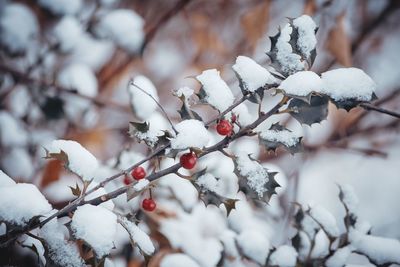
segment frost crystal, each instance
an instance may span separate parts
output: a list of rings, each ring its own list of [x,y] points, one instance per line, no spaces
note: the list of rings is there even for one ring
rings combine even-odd
[[[226,110],[229,106],[233,104],[234,97],[230,89],[224,80],[220,77],[220,73],[215,69],[210,69],[202,72],[202,74],[196,77],[198,81],[202,84],[202,87],[206,95],[204,100],[211,105],[220,111]]]
[[[114,246],[114,242],[117,231],[117,216],[112,212],[107,209],[100,206],[94,206],[86,203],[85,205],[78,207],[74,214],[71,224],[71,228],[76,238],[84,240],[88,245],[92,247],[98,258],[100,258],[109,254]]]
[[[177,136],[171,140],[171,148],[176,149],[185,149],[191,147],[203,148],[207,145],[210,139],[209,134],[207,130],[204,126],[203,122],[196,120],[185,120],[177,124],[175,127],[178,132]]]
[[[276,79],[271,75],[269,71],[257,63],[249,57],[242,56],[238,56],[235,63],[232,67],[242,81],[245,90],[252,92],[269,84],[276,82]]]

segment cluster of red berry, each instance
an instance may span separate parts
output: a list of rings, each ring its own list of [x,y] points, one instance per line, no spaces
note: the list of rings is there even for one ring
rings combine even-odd
[[[233,127],[232,123],[236,122],[236,115],[232,115],[231,122],[229,120],[223,119],[218,122],[216,128],[218,134],[225,136],[230,136],[233,131]],[[197,162],[197,155],[192,151],[182,155],[180,158],[180,163],[183,168],[188,169],[193,169]],[[144,168],[139,166],[132,170],[131,175],[134,179],[138,181],[146,177],[146,172]],[[150,197],[143,200],[142,203],[142,208],[146,211],[150,212],[155,210],[156,206],[156,202]],[[128,185],[132,182],[129,176],[125,176],[124,181],[125,184]]]
[[[138,181],[145,178],[146,176],[146,172],[144,168],[140,166],[138,166],[132,170],[131,175],[134,179]],[[142,200],[142,207],[145,211],[149,211],[150,212],[155,210],[156,208],[156,202],[151,198],[147,198]],[[127,175],[126,175],[124,179],[124,183],[127,185],[131,184],[132,182],[131,178]]]

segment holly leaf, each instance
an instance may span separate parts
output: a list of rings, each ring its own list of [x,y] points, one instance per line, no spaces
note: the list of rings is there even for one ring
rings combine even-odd
[[[69,187],[71,190],[73,195],[79,197],[81,195],[81,191],[77,183],[76,183],[75,187],[69,186]]]
[[[59,153],[54,153],[48,152],[50,151],[45,148],[44,147],[46,154],[44,158],[47,159],[55,159],[60,161],[65,165],[63,166],[68,166],[69,164],[69,162],[68,155],[62,150],[61,149]]]
[[[129,123],[130,128],[129,132],[131,132],[131,129],[135,131],[140,131],[138,132],[146,133],[149,129],[149,125],[150,127],[149,123],[145,122],[141,123],[142,122],[129,122],[130,124]]]
[[[310,97],[310,102],[308,103],[305,101],[298,99],[292,99],[289,104],[288,109],[290,110],[289,114],[302,124],[312,125],[314,123],[318,123],[327,118],[328,113],[328,109],[329,97],[322,95],[314,95]]]
[[[206,206],[211,205],[209,204],[214,205],[218,207],[222,204],[224,205],[227,211],[227,212],[228,217],[230,213],[235,207],[236,203],[238,199],[227,198],[227,197],[222,196],[209,188],[205,188],[207,187],[201,185],[197,182],[198,178],[199,178],[205,174],[206,174],[206,169],[204,169],[199,172],[195,173],[191,178],[191,182],[198,192],[199,194],[199,199],[202,200],[205,205]]]
[[[259,140],[261,144],[263,144],[266,150],[275,152],[278,147],[283,147],[292,154],[297,153],[303,150],[302,142],[301,144],[302,137],[297,136],[288,129],[284,127],[278,123],[276,123],[271,126],[269,130],[260,132],[258,136],[259,136]]]
[[[182,120],[195,119],[200,121],[204,121],[203,120],[199,114],[192,110],[191,110],[189,105],[184,95],[180,96],[182,97],[179,97],[182,102],[182,105],[180,110],[178,110],[178,112],[180,115]]]
[[[352,99],[338,100],[340,101],[330,98],[331,102],[339,109],[346,109],[344,110],[349,111],[353,108],[357,107],[359,104],[364,103],[369,103],[369,101],[364,101],[360,101],[356,99]],[[377,97],[375,93],[374,92],[371,96],[371,100],[370,101],[373,101],[377,99]]]
[[[256,200],[263,202],[268,203],[272,195],[276,194],[276,188],[281,186],[275,181],[276,172],[270,172],[260,164],[257,160],[253,159],[250,155],[242,155],[240,156],[235,156],[234,161],[234,172],[238,177],[239,191],[242,191],[247,197],[251,199]]]

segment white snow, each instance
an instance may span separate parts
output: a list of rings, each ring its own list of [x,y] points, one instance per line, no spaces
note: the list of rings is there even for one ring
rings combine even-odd
[[[220,111],[223,111],[233,104],[234,100],[234,97],[229,87],[224,80],[220,77],[220,73],[215,69],[204,70],[200,75],[196,76],[197,80],[202,84],[202,87],[206,94],[205,101]]]
[[[140,49],[144,40],[145,35],[143,29],[144,25],[144,21],[137,13],[132,10],[128,9],[117,9],[110,12],[99,18],[99,23],[95,26],[95,31],[97,35],[103,38],[108,38],[114,41],[117,45],[130,52],[138,52]]]
[[[85,197],[84,200],[87,201],[91,200],[104,195],[108,193],[104,186],[100,188]],[[113,210],[115,206],[112,200],[110,198],[110,200],[103,202],[100,204],[99,205],[111,211]],[[91,190],[92,189],[97,186],[98,186],[98,183],[94,181],[92,181],[89,185],[87,189],[87,191]]]
[[[281,31],[281,33],[277,41],[276,46],[276,59],[281,67],[282,71],[286,74],[292,74],[305,68],[305,64],[301,60],[301,56],[294,53],[292,48],[289,43],[290,39],[290,35],[292,32],[292,28],[288,23]]]
[[[310,16],[306,15],[303,15],[293,20],[293,24],[294,26],[298,31],[298,36],[297,45],[301,53],[307,58],[309,57],[311,52],[316,46],[317,42],[315,34],[315,30],[317,27],[315,23]]]
[[[310,214],[314,220],[316,220],[330,236],[335,237],[339,235],[339,230],[335,217],[327,210],[323,207],[319,205],[315,205],[317,206],[313,206],[310,210]]]
[[[265,186],[269,179],[268,176],[269,176],[267,171],[261,164],[256,161],[250,159],[250,156],[246,153],[240,153],[236,156],[235,161],[238,167],[236,167],[239,172],[241,176],[246,177],[249,187],[253,189],[258,195],[261,198],[267,189],[266,190]]]
[[[11,53],[17,53],[25,51],[31,43],[31,42],[38,33],[39,28],[38,23],[36,17],[32,11],[27,6],[20,4],[15,3],[9,4],[4,3],[4,7],[0,14],[0,35],[1,33],[0,43],[8,49]]]
[[[345,185],[341,185],[340,187],[342,194],[342,200],[343,202],[346,206],[348,210],[352,213],[356,213],[359,201],[357,196],[355,193],[354,189],[351,185],[347,184],[343,184]]]
[[[61,151],[65,152],[68,157],[67,168],[79,176],[85,181],[90,181],[95,177],[95,173],[98,167],[99,169],[99,164],[96,158],[86,149],[77,142],[69,140],[54,140],[51,144],[45,147],[49,153],[60,153]]]
[[[373,236],[364,234],[356,230],[351,230],[349,234],[349,238],[351,243],[354,247],[356,251],[363,254],[367,256],[378,264],[391,263],[391,262],[395,263],[400,264],[400,241],[395,239]]]
[[[136,191],[141,191],[148,186],[150,182],[148,182],[150,181],[146,179],[142,179],[140,180],[136,183],[134,184],[133,189]]]
[[[269,84],[275,83],[276,79],[273,77],[269,71],[257,63],[252,59],[248,57],[244,56],[238,56],[235,63],[232,67],[236,73],[241,79],[243,83],[245,90],[252,92]]]
[[[134,135],[139,141],[140,142],[145,142],[148,146],[153,147],[157,144],[158,140],[158,138],[157,133],[149,129],[147,132],[135,131]]]
[[[53,30],[54,37],[55,37],[59,45],[62,52],[68,52],[74,49],[83,33],[83,31],[79,21],[75,17],[67,15],[62,18],[55,26]]]
[[[187,86],[183,86],[185,87],[181,87],[177,89],[173,90],[173,95],[178,96],[176,97],[181,97],[183,94],[185,97],[185,99],[187,99],[191,97],[193,95],[194,91],[193,89]]]
[[[46,8],[56,15],[73,14],[75,14],[82,9],[83,5],[83,1],[81,0],[38,0],[39,5]]]
[[[270,244],[268,239],[257,231],[252,229],[246,229],[240,233],[237,237],[238,246],[240,247],[244,255],[262,265],[265,264],[268,253],[269,255]]]
[[[151,116],[153,112],[157,109],[157,104],[151,97],[147,95],[136,87],[137,86],[146,92],[151,95],[152,95],[155,100],[159,101],[159,98],[157,94],[157,90],[154,85],[147,77],[143,76],[136,76],[134,80],[133,79],[133,84],[130,83],[128,87],[128,92],[130,96],[130,103],[134,113],[140,120],[145,120]],[[135,83],[136,86],[132,85]]]
[[[171,139],[171,149],[185,149],[191,147],[203,148],[207,145],[210,139],[209,134],[202,121],[191,119],[189,120],[185,120],[174,126],[179,133],[175,137]]]
[[[11,186],[16,184],[14,180],[1,170],[0,171],[0,187]]]
[[[218,180],[211,174],[210,173],[206,173],[198,178],[195,182],[200,186],[205,188],[205,189],[213,192],[217,192],[218,182]]]
[[[176,253],[172,254],[169,254],[167,255],[161,260],[160,267],[200,267],[195,261],[188,256],[184,254],[180,253]]]
[[[1,163],[3,167],[5,172],[16,179],[21,179],[22,177],[24,181],[28,181],[33,174],[34,170],[32,159],[30,154],[29,154],[27,149],[16,146],[14,147],[3,156],[1,158]]]
[[[316,259],[318,258],[322,258],[329,254],[329,245],[330,243],[328,238],[324,231],[321,228],[316,234],[314,238],[315,238],[315,243],[312,249],[311,256],[311,257]]]
[[[218,208],[205,207],[201,202],[192,209],[191,214],[177,211],[177,216],[162,220],[160,230],[163,235],[167,238],[174,249],[181,249],[181,251],[194,259],[200,266],[209,267],[216,266],[220,258],[223,247],[218,238],[226,228],[226,222],[224,216]]]
[[[283,245],[279,247],[270,255],[269,262],[267,262],[271,265],[276,265],[282,267],[292,267],[296,266],[296,263],[298,254],[296,250],[291,246],[287,245]]]
[[[84,240],[88,245],[92,247],[98,258],[100,258],[109,254],[114,246],[113,242],[115,238],[117,230],[117,216],[107,209],[100,206],[95,206],[87,204],[77,208],[72,218],[71,227],[76,238]]]
[[[300,137],[295,134],[295,133],[285,129],[285,130],[280,131],[276,130],[269,130],[261,131],[259,134],[260,138],[266,141],[273,142],[278,142],[283,144],[288,147],[291,147],[296,145],[299,141]]]
[[[57,82],[62,86],[68,89],[75,89],[81,94],[86,96],[93,97],[97,95],[98,90],[98,86],[96,77],[94,73],[87,65],[79,63],[73,63],[64,67],[59,73],[57,77]]]
[[[124,217],[120,217],[119,220],[120,224],[126,229],[134,243],[147,255],[151,255],[155,252],[155,248],[149,236],[135,224]]]
[[[3,146],[25,146],[28,140],[28,136],[20,120],[18,120],[9,113],[5,111],[0,111],[0,141]]]
[[[362,70],[357,68],[341,68],[333,70],[322,73],[321,78],[323,83],[323,87],[322,92],[328,95],[335,100],[339,101],[349,99],[354,99],[360,101],[369,101],[372,99],[372,95],[376,89],[376,85],[374,81]]]
[[[286,94],[296,96],[306,96],[313,92],[322,92],[323,84],[321,78],[315,73],[311,71],[300,71],[291,75],[284,80],[278,87],[283,90]]]
[[[326,264],[327,267],[340,267],[345,266],[346,263],[353,250],[353,248],[351,245],[341,248],[337,249],[332,256],[327,259]]]
[[[48,248],[48,253],[49,257],[52,261],[60,266],[73,267],[81,267],[85,266],[83,259],[80,256],[79,251],[77,247],[73,242],[69,242],[65,239],[64,234],[64,230],[65,226],[61,225],[57,220],[52,220],[43,226],[40,230],[40,237],[44,239],[47,250]]]
[[[29,222],[29,220],[35,216],[42,215],[46,214],[52,210],[51,206],[35,185],[31,184],[20,183],[10,186],[0,187],[0,221],[5,221],[13,224],[22,226]]]

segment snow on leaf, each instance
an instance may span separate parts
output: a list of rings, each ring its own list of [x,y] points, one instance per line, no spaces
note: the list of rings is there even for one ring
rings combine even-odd
[[[78,143],[74,141],[68,140],[54,140],[50,145],[46,146],[46,158],[54,158],[62,161],[68,169],[76,174],[80,177],[85,181],[90,181],[95,177],[95,173],[99,166],[97,159],[87,150]]]
[[[318,123],[325,119],[328,115],[328,108],[329,98],[325,96],[320,96],[316,95],[310,97],[310,102],[308,103],[300,99],[292,99],[287,107],[290,111],[290,115],[302,124],[311,125],[314,123]]]
[[[200,115],[191,109],[187,100],[186,96],[183,94],[179,97],[182,102],[182,105],[180,110],[178,110],[178,114],[179,113],[182,120],[195,119],[201,121],[203,121]]]
[[[125,217],[119,217],[118,221],[125,229],[128,233],[129,234],[132,246],[137,245],[142,252],[146,255],[151,255],[155,252],[155,248],[149,236],[137,226],[137,225],[130,221]]]
[[[335,217],[327,210],[321,206],[317,205],[313,207],[308,212],[312,218],[318,223],[329,236],[330,237],[337,237],[339,234],[339,230]]]
[[[260,142],[265,146],[266,150],[270,150],[275,151],[280,146],[282,146],[292,154],[302,151],[302,147],[301,140],[303,138],[296,135],[278,123],[271,125],[270,130],[263,131],[259,133],[259,138]]]
[[[213,107],[221,112],[225,110],[234,103],[234,97],[230,89],[224,80],[220,77],[220,73],[215,69],[204,70],[200,75],[196,76],[196,79],[201,83],[202,87],[198,95],[198,96],[202,102],[210,104]]]
[[[235,169],[235,173],[239,178],[239,190],[245,193],[248,198],[259,200],[268,203],[272,195],[276,193],[276,188],[280,186],[276,181],[274,177],[277,174],[274,172],[270,172],[259,163],[255,160],[249,155],[245,153],[241,153],[235,156],[234,161]]]
[[[269,71],[257,63],[252,59],[248,57],[244,56],[238,56],[235,63],[232,67],[238,78],[240,87],[244,92],[250,92],[254,93],[258,89],[266,87],[268,85],[276,83],[276,79],[273,77]]]
[[[218,207],[222,204],[224,205],[227,211],[228,217],[230,213],[234,208],[235,210],[235,205],[238,199],[233,199],[225,197],[219,194],[218,189],[218,180],[213,175],[209,173],[205,173],[205,169],[192,176],[191,182],[198,192],[199,193],[199,197],[203,202],[207,206],[211,204]]]
[[[278,88],[283,90],[285,95],[286,95],[308,101],[309,103],[311,96],[312,93],[318,93],[322,91],[323,84],[321,78],[315,73],[311,71],[300,71],[291,75],[284,80],[278,87]]]
[[[101,258],[109,254],[113,248],[117,230],[117,216],[112,212],[101,206],[94,206],[86,203],[85,205],[78,207],[72,218],[71,227],[74,236],[78,239],[84,240],[94,251],[97,258]]]
[[[0,187],[11,186],[15,185],[16,184],[14,180],[1,170],[0,171]]]
[[[400,264],[400,241],[395,239],[380,237],[369,235],[364,234],[356,230],[351,230],[349,236],[351,244],[355,249],[355,251],[362,254],[367,256],[371,260],[375,263],[380,265],[392,263]]]
[[[377,98],[375,94],[376,84],[363,70],[356,68],[341,68],[329,71],[328,71],[321,74],[321,78],[323,83],[323,89],[321,92],[329,96],[334,104],[339,108],[349,110],[363,102],[369,102]]]
[[[51,211],[52,207],[34,184],[19,183],[18,184],[2,187],[0,187],[0,220],[8,223],[14,225],[24,226],[32,220]]]
[[[85,266],[83,261],[75,244],[66,240],[64,236],[63,225],[62,227],[56,219],[51,221],[41,228],[39,233],[41,237],[46,242],[43,242],[45,249],[45,254],[46,258],[52,263],[51,266],[70,267],[81,267]]]
[[[316,56],[316,46],[317,42],[316,37],[317,26],[310,16],[306,15],[302,15],[302,16],[290,21],[290,23],[293,29],[291,36],[291,40],[290,42],[295,52],[300,55],[308,61],[310,66],[311,66]]]
[[[134,138],[135,138],[140,142],[145,142],[148,146],[153,147],[158,143],[159,139],[159,137],[156,132],[151,130],[150,128],[150,124],[146,122],[141,123],[137,122],[130,122],[129,125],[129,135]]]
[[[269,265],[275,266],[286,267],[292,267],[296,266],[297,258],[298,254],[296,250],[291,246],[287,245],[283,245],[279,247],[273,252],[271,254],[269,257],[269,262],[268,260]]]
[[[239,234],[236,239],[239,250],[244,256],[258,263],[263,266],[265,264],[269,251],[270,243],[266,236],[261,234],[257,231],[253,229],[246,229]]]
[[[198,148],[202,148],[206,146],[210,139],[209,133],[205,127],[203,122],[193,119],[185,120],[177,124],[175,127],[178,133],[175,138],[171,138],[171,149],[186,149],[192,147]]]

